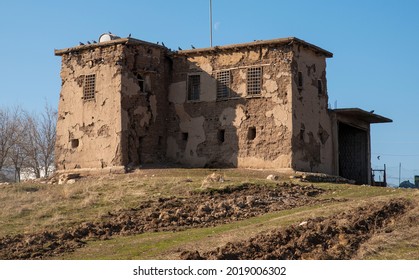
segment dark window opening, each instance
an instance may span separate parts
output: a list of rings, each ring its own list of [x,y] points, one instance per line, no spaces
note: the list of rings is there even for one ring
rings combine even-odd
[[[137,79],[137,84],[139,85],[140,89],[141,92],[145,92],[144,84],[144,80],[142,76],[139,74],[138,73],[136,77]]]
[[[301,141],[304,141],[305,128],[304,124],[301,124],[300,132],[299,136]]]
[[[298,87],[301,88],[303,87],[303,76],[302,72],[298,72]]]
[[[248,131],[247,138],[249,140],[254,140],[256,137],[256,128],[254,127],[250,127]]]
[[[163,138],[164,137],[160,136],[158,138],[158,146],[162,146],[163,142]]]
[[[250,95],[260,95],[261,91],[262,77],[262,68],[260,67],[252,67],[247,69],[247,94]]]
[[[200,96],[200,75],[189,75],[188,78],[188,100],[199,100]]]
[[[219,131],[218,129],[217,138],[219,143],[224,143],[225,139],[225,129],[220,129]]]
[[[95,96],[95,74],[89,74],[91,75],[86,75],[84,79],[83,92],[83,99],[86,100],[94,100]]]
[[[71,148],[75,149],[76,148],[79,146],[79,139],[71,139]]]
[[[183,141],[187,141],[188,139],[188,133],[187,132],[183,132],[182,135],[182,139]]]
[[[323,94],[323,88],[322,81],[320,80],[317,81],[318,87],[318,93],[319,95]]]

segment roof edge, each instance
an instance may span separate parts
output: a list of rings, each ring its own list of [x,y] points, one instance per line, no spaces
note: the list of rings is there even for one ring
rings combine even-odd
[[[393,120],[383,116],[374,113],[374,111],[369,112],[361,109],[359,108],[341,108],[337,109],[333,109],[329,111],[331,111],[338,115],[354,117],[354,118],[361,119],[369,123],[389,123],[393,122]]]
[[[299,44],[309,48],[315,51],[324,55],[329,58],[333,57],[333,53],[326,50],[317,46],[295,37],[289,37],[285,38],[280,38],[268,40],[257,40],[252,42],[226,45],[222,46],[217,46],[205,48],[200,48],[188,50],[180,50],[175,53],[182,54],[188,54],[208,52],[213,52],[219,50],[226,50],[238,48],[243,48],[256,46],[273,45],[297,44]]]
[[[126,44],[139,45],[139,44],[151,46],[155,47],[159,47],[163,49],[168,49],[165,47],[160,45],[145,41],[133,38],[120,38],[118,39],[110,40],[110,41],[94,43],[90,44],[81,45],[73,47],[61,49],[56,50],[55,48],[54,53],[56,56],[60,56],[67,53],[86,50],[91,49],[98,47],[103,47],[120,44]]]

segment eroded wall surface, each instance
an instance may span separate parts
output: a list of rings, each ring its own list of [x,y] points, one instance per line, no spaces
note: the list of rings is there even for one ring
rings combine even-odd
[[[58,170],[80,168],[102,168],[122,165],[121,142],[121,111],[120,107],[121,77],[120,56],[122,52],[123,45],[113,45],[92,49],[70,52],[62,54],[61,76],[62,84],[59,103],[57,128],[56,153],[56,165]],[[94,98],[89,100],[83,99],[83,89],[85,81],[85,76],[95,74]]]
[[[292,97],[291,72],[292,50],[290,46],[259,46],[254,47],[199,53],[180,53],[174,57],[172,82],[169,89],[169,102],[170,106],[168,120],[167,156],[175,161],[193,166],[221,166],[244,167],[273,168],[291,168]],[[247,72],[250,67],[261,67],[262,71],[260,94],[250,96],[247,91]],[[229,98],[217,99],[217,74],[221,71],[230,71]],[[188,79],[190,75],[200,75],[200,95],[199,100],[188,100]]]
[[[296,170],[314,172],[322,172],[330,174],[335,173],[335,160],[333,150],[332,123],[328,111],[328,102],[326,72],[326,62],[325,57],[299,45],[294,46],[294,56],[292,64],[293,109],[293,131],[292,135],[293,151],[293,159],[292,167]]]
[[[165,48],[155,45],[146,45],[129,45],[124,49],[121,62],[123,66],[122,77],[122,88],[121,92],[122,96],[121,104],[122,124],[122,139],[123,161],[125,165],[140,165],[146,163],[156,163],[164,161],[166,150],[166,117],[168,109],[168,87],[170,79],[170,59]]]

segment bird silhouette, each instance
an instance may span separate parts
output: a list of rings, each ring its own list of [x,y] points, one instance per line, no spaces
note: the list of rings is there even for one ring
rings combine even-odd
[[[377,156],[377,159],[380,160],[380,156]]]
[[[182,50],[182,48],[178,47],[178,50]]]
[[[164,41],[163,43],[162,41],[162,46],[165,47]]]
[[[80,42],[79,41],[79,45],[84,45],[84,43]]]
[[[159,41],[158,40],[156,44],[159,45]]]
[[[192,44],[191,47],[192,49],[196,49],[195,48]]]
[[[97,41],[93,40],[93,43],[97,43]]]
[[[371,110],[370,113],[374,113],[374,110]]]
[[[108,34],[112,34],[109,30],[108,33]]]
[[[89,41],[87,41],[87,44],[91,44],[91,42]]]
[[[131,33],[129,33],[128,38],[131,38]]]

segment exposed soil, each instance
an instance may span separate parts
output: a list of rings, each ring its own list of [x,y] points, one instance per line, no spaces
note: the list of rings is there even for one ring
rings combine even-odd
[[[313,186],[302,186],[284,183],[274,187],[245,184],[235,187],[227,188],[220,190],[206,190],[183,198],[179,197],[161,198],[156,201],[149,201],[141,203],[138,208],[110,213],[98,222],[93,223],[87,222],[72,228],[51,232],[46,231],[41,233],[7,236],[0,239],[0,259],[40,259],[53,256],[72,251],[85,245],[87,240],[102,239],[108,239],[116,235],[129,235],[147,232],[184,230],[189,228],[208,227],[261,215],[269,212],[283,210],[320,202],[313,197],[325,191]]]
[[[233,243],[229,243],[212,251],[202,253],[185,251],[179,256],[183,259],[225,259],[234,260],[241,259],[245,260],[256,259],[345,259],[356,258],[357,251],[362,243],[369,239],[372,235],[381,231],[386,231],[390,230],[389,225],[394,224],[396,219],[399,219],[411,206],[410,202],[404,199],[395,199],[387,202],[370,205],[366,207],[359,208],[325,218],[318,218],[307,220],[296,226],[291,226],[284,229],[272,230],[258,235],[246,241]]]

